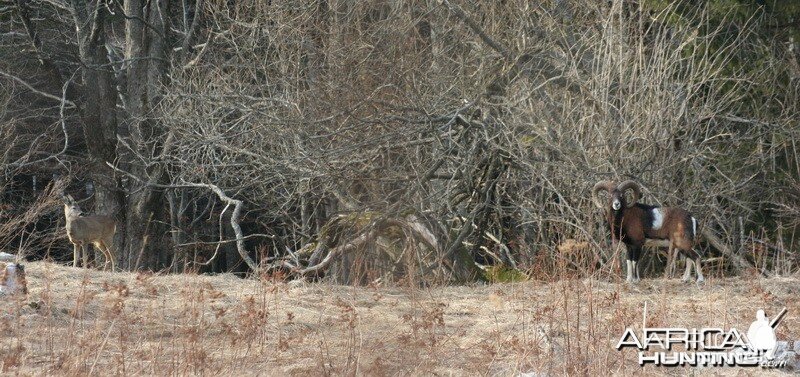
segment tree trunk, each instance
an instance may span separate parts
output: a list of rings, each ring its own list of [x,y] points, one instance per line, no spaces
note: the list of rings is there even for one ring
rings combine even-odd
[[[105,8],[99,9],[93,19],[84,2],[76,0],[72,2],[77,30],[80,57],[83,64],[81,72],[83,80],[81,113],[84,134],[89,154],[91,169],[90,174],[95,187],[95,212],[116,216],[118,223],[125,220],[122,210],[122,198],[117,188],[117,183],[106,163],[113,163],[116,158],[116,142],[117,124],[116,108],[117,92],[113,72],[109,67],[110,63],[105,50],[105,38],[104,33],[106,13]],[[113,247],[114,251],[120,250],[122,232],[118,232]],[[118,259],[120,253],[115,253]]]
[[[148,141],[158,140],[163,133],[159,131],[150,115],[154,103],[158,101],[158,95],[166,69],[165,51],[166,47],[163,37],[166,33],[166,2],[162,0],[149,1],[145,4],[140,0],[125,0],[125,12],[129,17],[126,21],[126,45],[125,58],[129,65],[127,73],[126,102],[128,115],[127,132],[133,151],[128,151],[131,163],[126,167],[134,176],[141,177],[149,182],[131,181],[127,189],[129,193],[126,208],[124,265],[130,269],[158,269],[159,251],[153,248],[153,243],[148,234],[154,234],[158,223],[152,219],[162,219],[163,196],[153,190],[153,186],[147,183],[156,183],[162,180],[163,172],[158,165],[153,168],[144,167],[134,155],[152,157],[155,146]],[[148,26],[141,20],[147,20]]]

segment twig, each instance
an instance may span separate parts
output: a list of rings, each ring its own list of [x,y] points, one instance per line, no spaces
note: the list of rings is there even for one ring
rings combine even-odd
[[[39,95],[52,100],[69,105],[69,108],[77,107],[75,103],[65,98],[65,95],[60,97],[39,90],[35,88],[27,82],[16,76],[1,70],[0,71],[0,76],[3,76],[19,83],[32,92]],[[67,83],[65,83],[66,88]]]

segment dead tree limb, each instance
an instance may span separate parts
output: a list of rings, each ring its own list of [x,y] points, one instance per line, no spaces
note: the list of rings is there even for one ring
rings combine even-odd
[[[152,187],[165,189],[190,187],[193,188],[205,188],[210,190],[216,194],[220,200],[229,205],[233,205],[234,209],[231,215],[230,224],[235,233],[237,250],[242,259],[252,271],[259,272],[258,264],[250,257],[244,245],[245,236],[244,238],[240,225],[240,220],[243,203],[241,200],[230,198],[219,186],[208,183],[201,183],[183,182],[179,184],[159,184],[152,182],[144,182],[142,179],[107,162],[107,165],[116,171],[124,174],[148,186]]]
[[[302,276],[317,272],[327,267],[331,263],[339,257],[345,254],[355,250],[360,246],[364,245],[370,241],[382,230],[386,228],[385,224],[379,224],[374,222],[367,227],[368,230],[364,231],[354,239],[343,245],[331,249],[325,258],[318,263],[303,269],[298,272]]]
[[[721,252],[725,256],[729,258],[739,270],[744,270],[752,269],[756,268],[744,258],[734,253],[725,242],[724,242],[716,235],[714,231],[707,227],[703,229],[702,234],[709,244]],[[765,270],[760,273],[769,278],[772,274]]]
[[[251,270],[255,271],[259,271],[258,264],[249,256],[244,244],[244,238],[240,225],[240,220],[243,203],[241,200],[231,198],[220,188],[214,184],[202,183],[183,183],[183,186],[188,187],[206,188],[209,189],[217,195],[219,199],[228,204],[234,206],[230,221],[231,226],[235,233],[237,250],[241,257]]]
[[[371,221],[366,225],[362,227],[347,241],[335,246],[336,240],[341,240],[342,234],[334,229],[335,225],[330,225],[329,234],[325,234],[323,239],[319,240],[307,267],[303,268],[296,267],[292,269],[294,273],[300,276],[306,276],[317,274],[327,268],[335,261],[350,253],[355,251],[378,238],[389,228],[395,228],[402,231],[405,248],[405,252],[410,252],[420,243],[437,253],[442,252],[442,244],[432,230],[425,225],[420,218],[414,215],[410,215],[404,218],[378,218]],[[281,268],[291,264],[284,260],[272,264],[271,268]],[[332,219],[329,225],[341,219],[341,218]]]

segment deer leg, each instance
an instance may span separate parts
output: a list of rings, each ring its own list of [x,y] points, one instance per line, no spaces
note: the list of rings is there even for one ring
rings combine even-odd
[[[73,267],[77,268],[79,263],[80,255],[79,247],[81,247],[76,243],[74,243],[73,246]]]
[[[89,264],[88,263],[89,249],[88,251],[89,245],[85,243],[81,245],[81,249],[83,265],[84,268],[88,268]]]
[[[111,256],[106,246],[104,244],[103,252],[105,259],[105,260],[103,271],[104,269],[104,272],[109,264],[111,265],[111,269],[112,273],[114,269],[113,261]]]
[[[103,265],[102,270],[105,271],[107,266],[108,262],[107,256],[102,244],[102,241],[97,241],[93,244],[97,250],[103,255],[104,262]],[[98,257],[97,252],[95,252],[95,261],[97,261]]]
[[[112,255],[107,245],[104,241],[100,241],[98,244],[98,248],[100,249],[103,254],[105,258],[105,261],[103,269],[105,271],[108,264],[111,264],[111,268],[112,272],[114,271],[115,267],[114,260]]]
[[[104,240],[104,245],[106,250],[108,254],[108,259],[111,263],[112,272],[116,271],[115,263],[116,263],[115,257],[109,246],[109,245],[113,245],[114,240],[113,239],[113,235]]]

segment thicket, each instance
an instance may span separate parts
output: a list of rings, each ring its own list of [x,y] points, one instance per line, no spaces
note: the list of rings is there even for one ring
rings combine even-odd
[[[0,1],[0,117],[3,172],[0,247],[40,257],[65,245],[57,203],[30,207],[58,193],[42,189],[50,180],[94,204],[95,211],[116,214],[121,230],[117,242],[122,268],[181,271],[266,271],[328,277],[337,282],[365,284],[384,280],[435,283],[477,279],[510,280],[522,273],[546,279],[565,269],[579,275],[616,276],[618,250],[610,248],[601,213],[591,205],[589,189],[600,179],[634,179],[644,186],[644,203],[687,207],[718,242],[701,242],[711,268],[721,275],[749,270],[770,275],[796,272],[800,177],[797,143],[800,106],[800,6],[791,2],[727,0],[705,2],[627,1],[362,1],[136,1]],[[649,271],[662,271],[663,254],[650,252]]]

